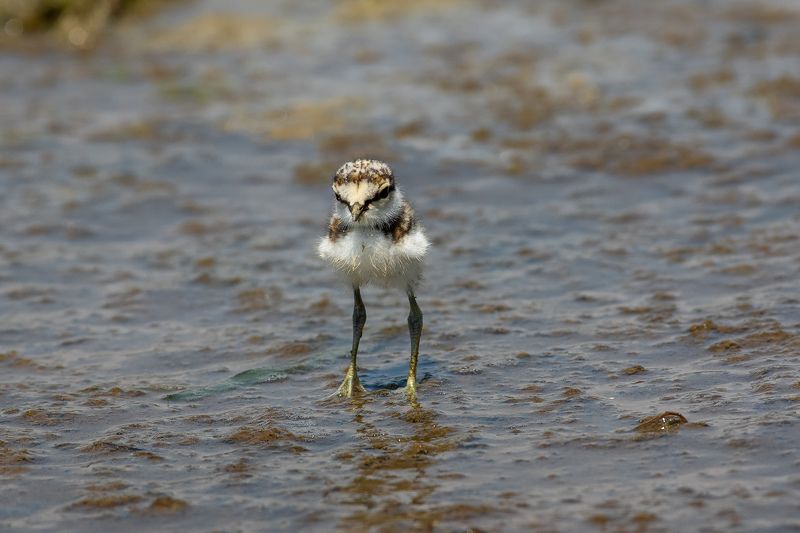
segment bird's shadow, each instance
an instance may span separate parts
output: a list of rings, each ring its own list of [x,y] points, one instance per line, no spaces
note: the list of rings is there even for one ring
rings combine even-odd
[[[248,387],[255,387],[284,381],[296,375],[301,375],[330,366],[334,366],[337,359],[326,354],[321,354],[293,364],[257,367],[240,372],[220,382],[204,386],[190,388],[164,396],[164,400],[172,402],[198,401],[205,398]],[[371,392],[383,390],[395,390],[405,387],[408,368],[406,361],[391,365],[369,369],[359,369],[359,376],[364,387]],[[418,365],[418,383],[422,383],[435,375],[431,372],[436,366],[433,361],[423,359]]]
[[[406,386],[408,367],[407,363],[400,363],[392,365],[375,368],[367,368],[363,369],[359,368],[359,377],[362,384],[368,391],[390,390],[394,390],[402,388]],[[431,361],[421,361],[417,366],[418,384],[422,383],[434,376],[433,371],[435,364]]]

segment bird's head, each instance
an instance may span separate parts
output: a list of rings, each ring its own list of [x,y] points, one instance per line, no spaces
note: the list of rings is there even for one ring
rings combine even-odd
[[[332,189],[339,206],[338,210],[343,219],[350,224],[374,224],[385,218],[398,198],[399,194],[395,187],[393,174],[389,166],[380,161],[359,159],[342,165],[333,177]]]

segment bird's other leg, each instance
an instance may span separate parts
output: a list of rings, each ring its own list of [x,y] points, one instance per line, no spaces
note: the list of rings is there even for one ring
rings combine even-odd
[[[405,392],[409,400],[416,401],[416,386],[417,388],[416,374],[419,350],[419,346],[423,324],[423,315],[416,301],[415,295],[410,287],[407,292],[410,306],[410,312],[408,318],[408,323],[410,336],[411,352],[409,370]]]
[[[356,395],[367,391],[360,383],[357,372],[357,356],[360,339],[362,335],[364,325],[366,321],[366,311],[361,296],[360,289],[354,286],[353,333],[350,364],[343,382],[337,391],[337,395],[341,397],[352,397]]]

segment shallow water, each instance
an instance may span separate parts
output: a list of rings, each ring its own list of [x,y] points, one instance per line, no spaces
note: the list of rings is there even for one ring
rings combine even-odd
[[[800,527],[800,476],[797,449],[800,390],[800,209],[800,34],[800,11],[793,2],[667,2],[587,1],[523,3],[413,1],[401,9],[355,0],[300,8],[289,2],[236,1],[186,3],[147,22],[124,25],[94,54],[79,56],[53,51],[0,54],[0,317],[0,530],[331,530],[653,530],[785,531]],[[344,375],[350,340],[350,294],[313,254],[331,203],[326,181],[340,163],[361,155],[389,160],[434,243],[419,301],[425,314],[418,410],[407,406],[399,389],[408,364],[405,295],[373,287],[364,290],[368,316],[359,364],[370,396],[354,403],[324,401]]]

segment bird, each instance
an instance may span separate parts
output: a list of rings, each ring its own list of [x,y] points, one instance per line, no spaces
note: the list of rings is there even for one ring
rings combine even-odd
[[[343,164],[332,177],[334,203],[326,234],[318,243],[318,253],[321,259],[328,264],[352,287],[354,300],[352,342],[349,365],[342,383],[333,396],[351,398],[367,392],[358,378],[357,358],[359,345],[367,316],[360,289],[371,283],[404,290],[408,298],[409,306],[408,324],[410,340],[410,358],[405,390],[406,397],[412,402],[417,402],[417,382],[416,375],[423,321],[423,314],[416,300],[415,292],[422,279],[423,263],[430,244],[411,206],[395,183],[394,173],[386,163],[369,159],[357,159]]]

